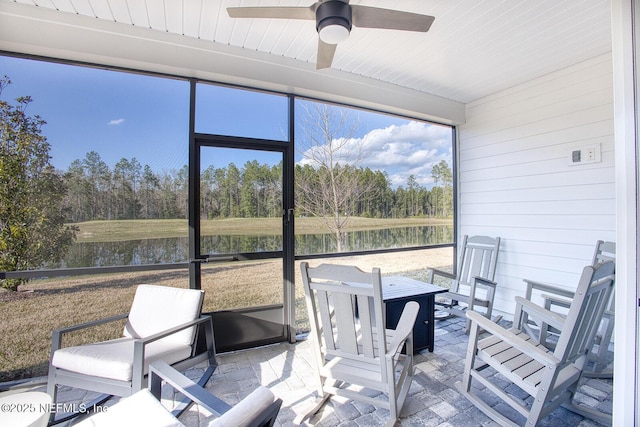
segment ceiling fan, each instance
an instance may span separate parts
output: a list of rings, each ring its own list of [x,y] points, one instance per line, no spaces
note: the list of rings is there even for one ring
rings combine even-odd
[[[424,32],[428,31],[435,18],[431,16],[395,10],[355,5],[350,5],[347,0],[323,0],[315,3],[308,7],[288,7],[284,6],[264,7],[227,7],[230,18],[263,18],[316,20],[316,29],[319,35],[316,68],[321,69],[331,67],[337,44],[347,39],[353,26],[365,28],[372,28]]]

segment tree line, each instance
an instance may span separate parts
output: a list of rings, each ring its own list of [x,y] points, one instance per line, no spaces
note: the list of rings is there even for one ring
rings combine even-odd
[[[187,218],[188,181],[188,166],[176,171],[159,173],[155,172],[147,165],[143,167],[135,157],[130,159],[123,158],[115,164],[112,170],[103,160],[97,152],[91,150],[82,160],[78,159],[71,163],[67,171],[62,173],[68,188],[64,202],[69,214],[67,221],[73,223],[96,220],[145,219],[158,219]]]
[[[96,220],[141,219],[163,219],[186,218],[188,209],[188,169],[186,165],[179,170],[156,172],[147,165],[142,165],[135,157],[130,159],[123,158],[110,169],[97,152],[91,151],[82,159],[75,160],[61,175],[68,189],[64,201],[67,222],[73,223]],[[426,216],[435,217],[448,217],[452,215],[452,176],[450,167],[444,160],[433,167],[432,174],[434,185],[430,190],[419,184],[412,174],[404,185],[393,188],[386,172],[347,165],[336,165],[333,172],[350,177],[348,181],[353,188],[350,192],[351,198],[341,209],[348,211],[348,215],[375,218],[400,218]],[[252,160],[239,167],[233,163],[221,168],[210,166],[201,172],[201,218],[206,219],[275,217],[282,215],[282,164],[268,165]],[[321,189],[326,180],[326,171],[307,165],[296,165],[296,204],[299,214],[319,216],[327,215],[330,197],[314,197],[312,193]]]

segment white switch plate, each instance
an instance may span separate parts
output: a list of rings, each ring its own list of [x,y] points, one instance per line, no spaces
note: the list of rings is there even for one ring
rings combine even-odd
[[[601,144],[597,143],[598,144],[593,144],[587,145],[571,148],[569,152],[568,159],[569,165],[577,165],[601,162]]]

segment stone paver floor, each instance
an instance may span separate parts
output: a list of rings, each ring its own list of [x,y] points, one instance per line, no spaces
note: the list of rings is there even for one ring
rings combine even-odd
[[[232,406],[261,384],[271,389],[275,395],[284,401],[276,423],[281,426],[293,425],[294,418],[310,406],[316,395],[316,379],[314,373],[310,342],[302,340],[294,344],[282,343],[255,349],[222,354],[218,355],[219,366],[206,388]],[[436,322],[435,352],[431,353],[425,350],[415,356],[416,374],[397,426],[437,426],[441,427],[486,426],[497,425],[458,393],[454,385],[461,377],[468,338],[463,331],[465,319],[451,319]],[[335,398],[305,424],[322,427],[341,426],[350,427],[381,426],[387,420],[388,411],[363,403]],[[577,401],[606,413],[612,413],[612,380],[583,379]],[[560,407],[539,424],[548,427],[559,426],[601,426],[599,424]],[[214,416],[194,405],[181,417],[181,421],[189,427],[205,426]],[[71,389],[61,389],[60,394],[61,401],[75,401],[88,398],[88,393]],[[168,389],[163,391],[165,404],[170,407],[175,398],[174,393]],[[511,414],[520,424],[525,420],[505,405],[500,405],[501,411]],[[199,376],[201,370],[195,369],[187,372],[188,376],[195,378]],[[491,396],[491,404],[499,404],[498,400]],[[109,404],[116,402],[114,397]],[[72,422],[65,427],[73,426]]]

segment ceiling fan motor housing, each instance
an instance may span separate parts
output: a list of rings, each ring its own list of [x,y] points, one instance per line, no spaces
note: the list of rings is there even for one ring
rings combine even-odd
[[[329,1],[325,1],[319,4],[316,10],[316,28],[319,33],[324,28],[331,25],[338,25],[346,28],[349,33],[352,27],[352,12],[349,4],[338,0],[331,0]]]

